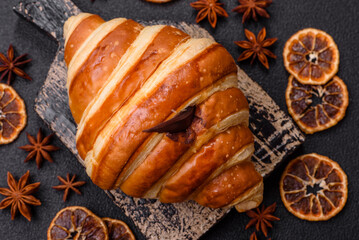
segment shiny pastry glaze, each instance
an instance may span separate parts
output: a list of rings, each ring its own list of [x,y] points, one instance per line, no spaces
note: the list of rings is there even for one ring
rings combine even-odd
[[[143,84],[152,74],[157,68],[161,62],[167,58],[178,44],[188,38],[190,36],[175,28],[166,25],[156,36],[136,64],[135,62],[131,69],[121,81],[117,84],[112,92],[106,99],[100,107],[102,111],[98,111],[85,120],[89,123],[85,125],[81,134],[77,139],[77,148],[82,159],[84,159],[87,153],[92,147],[99,132],[110,118],[112,114],[118,110]]]
[[[254,187],[262,182],[262,178],[260,174],[256,171],[252,162],[248,161],[243,161],[225,171],[210,182],[204,188],[194,199],[196,201],[201,205],[213,208],[218,208],[223,207],[230,204],[237,198],[241,195],[246,193],[246,191]]]
[[[194,39],[179,30],[172,27],[160,25],[144,27],[134,21],[118,18],[105,22],[99,16],[86,13],[82,13],[77,16],[70,17],[64,28],[66,62],[69,66],[67,85],[68,89],[70,106],[74,119],[78,123],[77,146],[81,156],[85,161],[86,170],[95,184],[104,189],[113,189],[119,187],[126,193],[135,197],[158,198],[164,202],[175,202],[192,199],[203,205],[215,208],[235,205],[242,211],[258,206],[262,200],[263,184],[262,178],[249,160],[254,150],[253,137],[247,126],[249,114],[248,103],[237,85],[237,68],[233,59],[223,47],[210,39]],[[195,118],[186,132],[172,134],[160,133],[147,133],[142,131],[170,119],[188,106],[196,106]]]
[[[112,189],[119,174],[130,157],[150,134],[141,131],[152,127],[163,121],[170,114],[172,109],[177,109],[179,105],[187,99],[206,87],[212,84],[224,76],[237,71],[235,63],[230,54],[219,44],[213,44],[193,59],[166,76],[166,78],[153,94],[149,96],[145,101],[138,105],[126,120],[125,125],[121,126],[112,134],[110,142],[102,148],[98,156],[98,165],[93,166],[92,179],[94,183],[105,189]],[[101,171],[96,167],[101,164]],[[106,176],[102,175],[106,172]],[[131,138],[131,141],[126,140]]]
[[[242,92],[236,88],[231,88],[226,90],[217,92],[212,95],[197,107],[194,121],[186,133],[175,134],[170,138],[165,136],[155,148],[151,152],[143,162],[132,173],[121,185],[121,190],[129,195],[137,197],[142,197],[146,191],[166,173],[174,164],[189,148],[198,136],[200,136],[210,128],[228,116],[236,112],[238,112],[248,108],[248,103]],[[126,172],[126,167],[131,165],[133,161],[139,154],[135,154],[131,158],[122,172]],[[135,153],[140,153],[143,148],[139,148]],[[177,138],[177,140],[170,140]]]
[[[90,15],[80,22],[76,27],[72,33],[67,41],[65,48],[64,54],[64,58],[67,65],[68,66],[72,58],[77,51],[80,47],[95,29],[105,22],[102,18],[97,15]]]
[[[95,97],[97,93],[109,77],[117,65],[123,55],[131,44],[136,38],[143,26],[132,20],[127,20],[118,26],[103,39],[97,46],[76,74],[69,87],[70,107],[71,111],[76,123],[80,122],[83,112],[91,100]]]
[[[254,141],[252,134],[247,126],[235,126],[220,134],[213,138],[181,166],[175,174],[169,178],[163,186],[159,197],[160,201],[166,203],[183,201],[210,176],[212,172],[227,161],[244,147]]]

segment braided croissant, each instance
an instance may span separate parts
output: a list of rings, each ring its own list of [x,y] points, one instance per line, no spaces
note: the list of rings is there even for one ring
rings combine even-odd
[[[237,209],[245,210],[258,206],[262,200],[263,181],[250,159],[254,149],[253,136],[248,127],[249,113],[248,104],[243,94],[238,88],[236,64],[230,54],[219,44],[210,39],[194,39],[178,29],[170,26],[159,25],[145,27],[132,20],[120,18],[106,22],[97,15],[83,13],[68,19],[64,26],[65,44],[65,60],[68,67],[68,77],[67,82],[70,109],[78,126],[76,141],[79,154],[85,161],[86,169],[93,182],[103,189],[114,189],[119,187],[125,193],[133,197],[156,198],[165,203],[179,202],[192,199],[204,206],[215,208],[237,205]],[[150,131],[160,125],[189,109],[194,109],[192,117],[184,129],[176,130],[176,123],[167,130]]]

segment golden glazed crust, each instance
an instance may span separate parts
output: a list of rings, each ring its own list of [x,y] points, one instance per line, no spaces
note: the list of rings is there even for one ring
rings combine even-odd
[[[114,189],[119,187],[127,194],[135,197],[158,198],[163,202],[177,202],[193,199],[204,206],[215,207],[236,206],[242,211],[255,207],[262,201],[263,184],[262,179],[250,161],[254,148],[253,136],[248,127],[249,117],[249,107],[244,95],[238,88],[237,67],[231,55],[219,44],[210,39],[194,39],[174,27],[159,25],[145,27],[131,20],[120,18],[105,22],[97,15],[82,14],[69,18],[64,27],[66,62],[68,66],[68,81],[69,104],[75,121],[79,123],[76,139],[79,154],[85,161],[86,170],[93,182],[103,189]],[[150,132],[144,131],[171,119],[190,106],[195,108],[193,120],[185,131],[168,133]]]
[[[147,157],[162,138],[164,134],[156,133],[148,137],[142,145],[138,148],[124,168],[117,180],[115,185],[116,189],[123,181],[123,180],[127,178],[132,171],[138,167],[141,162]],[[237,87],[237,79],[235,74],[230,74],[208,87],[201,91],[191,98],[185,102],[180,106],[178,111],[174,111],[168,116],[166,120],[168,120],[174,117],[180,109],[184,109],[189,106],[198,105],[205,101],[208,97],[215,93],[219,91],[223,91],[229,88]],[[196,134],[196,141],[190,147],[189,152],[193,152],[198,148],[212,136],[221,129],[227,128],[230,124],[234,125],[237,121],[237,124],[244,122],[249,122],[245,120],[248,119],[248,111],[245,109],[241,111],[230,116],[222,122],[217,123],[213,128],[208,131],[204,131],[200,132],[200,129],[196,128],[198,131]],[[179,164],[178,160],[175,164]],[[237,118],[232,118],[236,116],[237,114]],[[182,155],[187,155],[186,153]]]
[[[214,171],[226,162],[245,146],[253,142],[253,135],[247,127],[239,125],[231,128],[213,138],[196,153],[189,158],[178,170],[175,174],[170,177],[163,186],[159,197],[160,201],[165,203],[176,202],[180,202],[186,200],[190,194],[204,182],[211,174]]]
[[[85,13],[81,13],[81,21],[72,22],[71,20],[66,22],[69,25],[71,22],[71,26],[64,26],[67,28],[66,33],[70,34],[68,39],[65,44],[65,48],[64,57],[66,63],[68,66],[74,55],[85,41],[92,33],[96,29],[105,22],[102,18],[97,15],[94,15]],[[65,37],[67,40],[66,36]]]
[[[101,145],[100,152],[95,152],[98,142],[95,142],[94,151],[92,161],[98,164],[93,165],[91,177],[95,184],[105,189],[109,189],[113,188],[117,178],[129,158],[132,154],[150,134],[142,131],[160,123],[170,114],[172,109],[176,109],[184,101],[202,89],[212,84],[226,75],[232,72],[236,71],[236,66],[231,56],[223,47],[218,44],[211,44],[194,58],[166,76],[152,94],[147,92],[147,98],[137,104],[131,105],[132,113],[123,116],[122,122],[115,122],[116,128],[112,130],[112,139],[105,139],[106,143]],[[130,136],[131,141],[127,141]],[[222,64],[218,67],[219,62]],[[119,111],[117,114],[122,115]]]
[[[143,26],[132,20],[126,20],[120,24],[99,42],[90,55],[78,70],[74,76],[69,87],[70,107],[71,111],[76,122],[79,123],[81,119],[83,111],[84,111],[91,100],[92,100],[111,74],[126,51],[131,45],[131,44],[136,38]]]
[[[189,148],[196,140],[198,136],[200,136],[210,128],[220,121],[231,114],[241,111],[248,108],[248,104],[242,92],[236,88],[232,88],[215,93],[197,107],[195,115],[195,119],[189,129],[186,133],[171,134],[170,137],[164,136],[163,138],[158,144],[139,165],[127,178],[121,185],[121,190],[129,195],[137,197],[142,197],[150,188],[154,183],[158,181]],[[134,159],[138,157],[139,154],[146,150],[141,146],[130,160],[129,164],[126,166],[132,166]],[[123,171],[124,175],[127,170],[126,168]],[[226,95],[231,97],[227,98],[224,98]],[[220,108],[220,111],[216,111]]]
[[[92,147],[98,133],[103,127],[112,114],[118,110],[128,99],[132,95],[141,87],[148,78],[154,72],[161,62],[167,58],[178,44],[188,38],[189,36],[175,28],[168,26],[163,26],[159,31],[155,31],[154,35],[151,39],[146,35],[148,41],[145,45],[142,55],[138,54],[138,59],[130,59],[123,63],[123,67],[119,67],[112,75],[111,78],[104,88],[91,103],[84,113],[85,115],[79,125],[79,130],[77,134],[77,148],[81,157],[84,159],[87,153]]]
[[[227,170],[217,177],[210,182],[194,199],[196,201],[201,205],[213,208],[218,208],[223,207],[232,203],[237,198],[244,193],[253,187],[259,184],[263,181],[261,176],[255,169],[253,163],[249,161],[243,161],[238,164]]]

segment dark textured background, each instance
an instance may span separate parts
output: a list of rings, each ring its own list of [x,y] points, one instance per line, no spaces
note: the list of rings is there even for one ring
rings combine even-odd
[[[272,49],[277,56],[277,60],[270,60],[270,67],[269,71],[256,62],[252,66],[247,62],[239,64],[251,78],[259,83],[277,103],[280,107],[286,111],[284,91],[286,87],[288,75],[284,68],[281,53],[286,40],[299,29],[310,27],[322,29],[332,35],[339,48],[340,54],[340,65],[338,74],[347,84],[350,96],[350,102],[345,119],[332,129],[307,137],[306,142],[290,158],[306,153],[315,152],[328,156],[337,161],[347,173],[349,182],[349,197],[345,208],[334,218],[325,222],[307,222],[296,218],[287,211],[280,200],[278,184],[282,172],[289,159],[287,159],[265,181],[264,203],[268,205],[277,202],[278,206],[275,214],[282,219],[274,224],[274,229],[268,234],[274,239],[356,239],[357,234],[359,213],[357,209],[359,198],[359,164],[358,131],[359,109],[356,105],[359,94],[359,76],[358,72],[359,60],[358,42],[359,38],[359,9],[357,0],[276,0],[268,9],[271,19],[261,19],[258,23],[251,21],[245,24],[245,27],[257,33],[264,25],[267,29],[268,37],[275,37],[279,39]],[[17,148],[27,143],[25,131],[33,135],[37,133],[39,126],[49,135],[49,130],[33,110],[34,100],[45,79],[50,65],[56,52],[57,44],[53,39],[31,24],[20,18],[11,9],[19,1],[11,0],[0,0],[0,52],[5,52],[11,42],[15,47],[17,54],[28,53],[33,60],[24,70],[33,78],[32,83],[17,77],[12,85],[25,100],[28,116],[27,127],[15,142],[0,147],[0,187],[6,187],[6,171],[12,172],[16,178],[21,177],[29,168],[32,182],[41,181],[40,189],[35,195],[43,204],[38,207],[32,207],[33,219],[29,222],[19,214],[13,222],[10,221],[10,209],[0,210],[0,239],[46,239],[46,230],[55,213],[66,206],[77,205],[85,206],[101,217],[106,216],[123,220],[131,227],[138,239],[143,239],[130,220],[112,202],[103,191],[91,183],[84,170],[71,153],[55,138],[53,143],[63,149],[52,154],[55,163],[45,162],[39,171],[34,162],[22,163],[27,154]],[[106,20],[116,17],[122,17],[145,20],[156,20],[165,19],[195,23],[196,12],[188,4],[193,1],[178,0],[162,5],[151,4],[141,0],[97,0],[93,3],[89,0],[72,0],[82,11],[99,14]],[[241,23],[241,15],[229,11],[237,5],[237,0],[222,0],[230,16],[226,19],[221,18],[214,31],[206,21],[200,24],[212,34],[216,40],[225,46],[236,59],[241,52],[232,41],[244,39],[243,25]],[[244,230],[249,217],[232,210],[222,221],[211,229],[202,239],[248,239],[254,229]],[[67,172],[78,175],[78,180],[86,180],[87,184],[81,188],[82,196],[71,193],[68,202],[62,202],[62,192],[58,192],[50,187],[59,184],[56,175],[65,176]],[[266,239],[261,234],[259,239]]]

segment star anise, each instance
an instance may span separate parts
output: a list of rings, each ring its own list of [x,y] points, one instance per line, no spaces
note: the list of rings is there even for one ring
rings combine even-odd
[[[49,143],[51,139],[54,134],[51,134],[43,138],[43,136],[40,128],[37,134],[36,140],[34,137],[27,133],[27,137],[31,145],[27,145],[19,147],[19,148],[28,152],[30,152],[24,161],[25,162],[27,162],[32,159],[35,158],[36,162],[38,168],[40,168],[43,160],[43,158],[52,163],[53,161],[49,153],[48,152],[59,150],[59,148],[55,146],[51,145],[49,145]]]
[[[258,21],[257,15],[267,18],[269,18],[270,17],[268,13],[264,8],[267,8],[272,2],[272,0],[239,0],[240,5],[231,10],[239,13],[243,13],[242,24],[246,21],[251,17],[256,21]]]
[[[217,19],[217,15],[225,17],[228,17],[228,13],[224,10],[222,6],[224,5],[223,3],[219,3],[218,0],[198,0],[198,1],[190,3],[191,6],[197,10],[199,10],[196,20],[197,23],[201,21],[208,16],[208,18],[210,25],[214,28],[216,27]]]
[[[264,27],[259,33],[256,39],[255,35],[252,32],[247,29],[245,29],[245,34],[246,38],[250,41],[235,41],[234,43],[240,47],[246,50],[239,56],[238,61],[242,61],[247,59],[251,57],[252,55],[251,65],[257,56],[258,58],[263,65],[269,70],[269,66],[267,56],[275,59],[276,55],[266,48],[270,46],[276,42],[278,38],[271,38],[265,39],[266,35],[266,30]]]
[[[80,195],[81,195],[81,192],[75,187],[78,187],[83,185],[87,182],[83,181],[80,181],[74,182],[76,175],[73,175],[73,176],[70,181],[70,176],[69,172],[67,175],[67,179],[66,180],[60,176],[57,176],[58,180],[63,184],[56,186],[51,187],[59,191],[64,190],[63,201],[65,202],[67,199],[68,194],[70,189],[74,191],[76,193]]]
[[[27,185],[29,174],[29,170],[19,179],[18,183],[10,172],[7,173],[7,181],[9,188],[0,188],[0,194],[7,197],[0,202],[0,209],[8,208],[11,204],[11,219],[14,220],[18,209],[22,215],[29,221],[31,221],[31,214],[30,209],[28,205],[32,205],[37,206],[41,205],[41,202],[33,196],[31,194],[35,192],[38,188],[40,186],[40,182],[34,183]]]
[[[257,235],[256,237],[256,232],[253,232],[250,236],[250,240],[258,240]]]
[[[0,72],[3,72],[1,76],[0,77],[0,82],[4,79],[6,75],[8,75],[7,79],[7,83],[9,86],[13,76],[13,74],[19,75],[18,76],[28,80],[32,80],[32,78],[28,75],[21,69],[19,67],[23,65],[32,61],[32,59],[28,59],[21,61],[19,61],[27,56],[27,54],[25,54],[21,55],[14,59],[14,50],[12,45],[10,45],[7,52],[7,57],[2,53],[0,53],[0,62],[4,65],[0,65]]]
[[[256,230],[259,231],[259,227],[261,230],[266,237],[267,237],[268,233],[267,227],[273,228],[272,227],[271,221],[276,221],[280,220],[279,218],[273,215],[272,215],[276,208],[276,203],[273,204],[268,207],[266,209],[263,203],[261,211],[258,206],[255,211],[253,210],[247,211],[246,213],[251,219],[248,224],[247,224],[245,229],[247,229],[250,227],[255,225]]]

